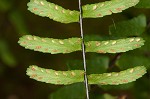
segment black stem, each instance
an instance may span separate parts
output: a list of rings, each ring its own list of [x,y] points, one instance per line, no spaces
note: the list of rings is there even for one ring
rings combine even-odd
[[[87,99],[89,99],[89,90],[88,83],[87,72],[86,59],[85,49],[84,38],[83,29],[83,25],[82,18],[83,20],[82,13],[82,7],[81,0],[79,0],[79,5],[80,15],[79,20],[80,18],[80,29],[82,41],[82,50],[83,58],[84,72],[84,80],[86,91],[86,95]]]

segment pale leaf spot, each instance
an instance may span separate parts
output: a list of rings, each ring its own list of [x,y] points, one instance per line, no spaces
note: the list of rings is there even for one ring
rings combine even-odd
[[[102,7],[106,4],[103,3],[99,6]]]
[[[64,71],[63,74],[64,76],[68,76],[67,75]]]
[[[72,74],[70,75],[75,76],[75,73],[73,72],[70,73]]]
[[[108,74],[107,75],[107,76],[111,76],[113,74],[110,73]]]
[[[64,42],[60,40],[59,42],[60,44],[64,44]]]
[[[69,14],[72,15],[73,15],[73,11],[70,11]]]
[[[133,38],[128,41],[132,42],[134,41],[134,38]]]
[[[118,42],[115,41],[111,43],[113,44],[112,45],[116,44]]]
[[[58,6],[56,4],[55,9],[58,10]]]
[[[97,5],[94,5],[93,8],[93,10],[96,10],[97,9]]]
[[[33,39],[29,36],[28,35],[27,40],[31,40]]]
[[[42,1],[39,3],[42,5],[44,5],[44,2]]]
[[[117,73],[113,76],[118,76],[120,74]]]
[[[46,15],[49,17],[51,17],[51,14]]]
[[[33,37],[33,40],[37,40],[37,38],[35,37]]]
[[[142,39],[139,38],[135,40],[137,41],[138,42]]]
[[[133,73],[134,69],[132,69],[131,68],[130,73]]]
[[[40,71],[43,72],[44,72],[42,68]]]
[[[106,45],[110,42],[106,42],[104,44]]]
[[[55,71],[56,72],[54,72],[56,76],[60,75]]]
[[[55,43],[54,39],[53,41],[52,39],[52,43]]]

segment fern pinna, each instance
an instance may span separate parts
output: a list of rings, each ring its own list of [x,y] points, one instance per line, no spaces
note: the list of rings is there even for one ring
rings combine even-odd
[[[19,41],[18,40],[19,44],[27,49],[31,49],[32,50],[41,52],[46,53],[56,54],[61,53],[65,54],[70,53],[76,51],[83,51],[83,49],[81,45],[84,43],[86,53],[88,52],[103,53],[101,54],[108,53],[118,53],[125,52],[139,48],[144,45],[144,41],[142,38],[138,37],[133,37],[121,39],[114,40],[100,41],[91,41],[85,42],[83,38],[74,37],[72,38],[65,39],[43,38],[36,36],[28,35],[24,35],[26,36],[21,37]],[[82,8],[82,13],[78,11],[65,9],[62,7],[53,3],[51,3],[45,0],[31,0],[28,4],[28,10],[37,15],[44,17],[48,17],[53,20],[58,22],[65,23],[79,22],[80,21],[80,17],[78,17],[82,14],[82,18],[98,18],[103,17],[107,15],[111,15],[113,13],[119,13],[128,8],[134,6],[138,4],[139,0],[114,0],[103,2],[92,4],[83,5]],[[35,65],[31,65],[27,70],[27,75],[31,78],[42,82],[60,85],[66,85],[79,82],[84,82],[84,78],[85,72],[84,70],[76,70],[62,71],[58,71],[50,69],[47,69],[41,68]],[[146,72],[146,68],[143,66],[137,66],[137,67],[118,72],[107,73],[101,74],[91,74],[87,75],[88,80],[88,84],[113,85],[115,85],[127,83],[134,81],[139,78],[143,76]]]

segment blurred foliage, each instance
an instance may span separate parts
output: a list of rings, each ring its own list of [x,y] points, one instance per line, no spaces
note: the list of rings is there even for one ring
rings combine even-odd
[[[112,25],[109,27],[110,33],[111,34],[114,36],[122,36],[126,37],[133,36],[138,36],[144,32],[146,27],[146,17],[143,15],[139,15],[139,16],[128,21],[126,21],[120,22],[115,24],[115,25],[116,26]]]
[[[17,65],[17,61],[14,56],[10,49],[9,48],[7,43],[5,43],[7,42],[1,39],[0,42],[0,54],[1,60],[5,63],[7,64],[5,65],[12,66],[16,66]]]
[[[140,3],[135,6],[138,8],[150,8],[150,0],[140,0]]]
[[[1,4],[0,2],[0,11],[6,11],[10,9],[11,9],[11,8],[13,4],[13,0],[9,1],[11,0],[0,0]]]
[[[106,72],[109,64],[109,57],[107,56],[97,56],[96,54],[92,54],[94,55],[91,55],[89,59],[86,60],[87,66],[88,70],[87,68],[87,73],[90,74],[95,73],[93,74],[98,74]],[[66,64],[67,64],[69,70],[79,70],[77,69],[82,70],[83,70],[83,66],[81,65],[83,65],[82,60],[75,60],[71,59],[73,60],[68,60]]]
[[[76,83],[78,84],[74,84],[67,86],[65,86],[61,88],[57,91],[53,93],[49,96],[49,99],[84,99],[86,94],[85,95],[85,91],[84,84],[82,83]]]
[[[0,95],[1,99],[60,99],[59,97],[63,97],[61,99],[72,99],[70,97],[77,97],[73,99],[83,99],[85,93],[82,93],[84,89],[82,84],[78,84],[67,86],[57,86],[38,82],[28,78],[26,75],[26,68],[31,64],[42,66],[44,68],[51,68],[57,70],[79,69],[83,69],[81,59],[82,61],[82,56],[80,52],[76,52],[69,54],[61,55],[63,54],[53,55],[49,54],[45,54],[24,49],[17,44],[20,36],[27,34],[35,35],[43,37],[57,38],[61,38],[80,37],[79,28],[78,23],[65,24],[61,24],[53,21],[48,18],[43,18],[35,15],[31,13],[27,10],[27,4],[30,0],[0,0],[0,75],[1,79],[0,86],[1,84]],[[114,71],[118,71],[122,70],[139,65],[144,65],[148,68],[148,73],[138,80],[136,82],[123,85],[115,86],[104,86],[94,85],[90,86],[90,93],[91,99],[150,99],[150,59],[150,0],[140,0],[140,3],[136,6],[122,12],[123,13],[109,15],[103,18],[95,19],[84,19],[84,32],[86,35],[86,41],[95,40],[106,40],[110,39],[123,38],[131,36],[139,36],[145,38],[145,45],[139,49],[118,55],[119,54],[95,54],[87,53],[87,57],[88,73],[100,73]],[[78,0],[48,0],[66,8],[78,10]],[[83,4],[92,3],[97,3],[101,1],[108,1],[106,0],[83,0]],[[68,97],[64,97],[66,93]],[[78,97],[81,96],[81,98]]]

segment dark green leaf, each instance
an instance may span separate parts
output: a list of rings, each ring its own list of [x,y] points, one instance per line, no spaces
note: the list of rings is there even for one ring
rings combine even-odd
[[[84,84],[82,83],[76,83],[78,84],[74,84],[63,87],[58,90],[50,95],[49,98],[50,99],[85,99],[85,91]]]
[[[150,8],[150,0],[140,0],[140,2],[135,6],[138,8]]]
[[[139,15],[139,16],[127,21],[123,21],[115,24],[115,28],[114,25],[109,26],[109,30],[111,35],[116,36],[126,37],[133,36],[138,36],[142,34],[145,30],[146,26],[146,19],[145,15]]]
[[[92,56],[91,58],[86,60],[88,70],[87,68],[87,74],[94,74],[92,73],[97,74],[106,72],[109,64],[109,57],[105,56]],[[75,70],[82,69],[83,71],[83,61],[81,60],[71,60],[67,62],[68,67],[70,68],[68,69]]]

